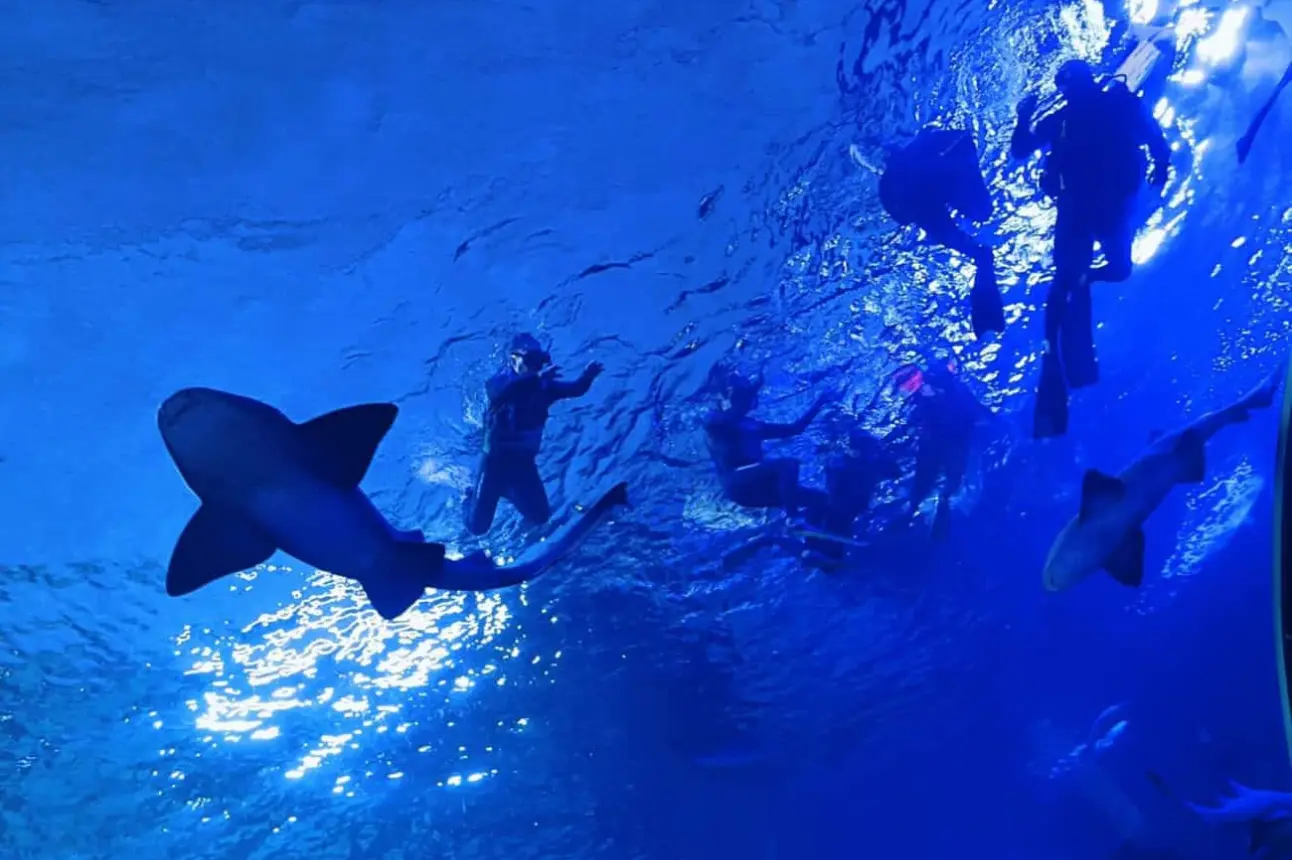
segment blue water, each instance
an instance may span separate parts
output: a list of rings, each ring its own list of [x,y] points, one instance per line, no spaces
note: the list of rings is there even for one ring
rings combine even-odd
[[[1006,157],[1014,103],[1070,55],[1101,59],[1110,33],[1100,3],[984,2],[443,3],[122,4],[64,1],[3,7],[0,307],[0,564],[0,857],[9,858],[820,858],[1106,858],[1127,837],[1190,857],[1245,857],[1245,833],[1202,824],[1145,779],[1156,771],[1182,796],[1205,801],[1229,780],[1289,789],[1274,662],[1269,533],[1276,416],[1269,411],[1211,442],[1205,483],[1177,490],[1148,523],[1147,583],[1135,592],[1100,576],[1059,595],[1041,591],[1043,554],[1074,508],[1084,468],[1120,469],[1155,431],[1231,401],[1284,360],[1292,231],[1288,101],[1275,109],[1243,168],[1232,145],[1292,54],[1285,40],[1248,48],[1243,66],[1214,38],[1219,11],[1190,8],[1179,65],[1155,107],[1177,151],[1168,201],[1139,236],[1133,279],[1097,291],[1101,385],[1075,394],[1069,437],[1040,444],[1029,439],[1052,212],[1035,191],[1036,168]],[[568,370],[594,357],[607,365],[591,396],[554,416],[542,464],[558,515],[625,478],[637,504],[557,575],[490,597],[432,594],[397,623],[380,622],[349,581],[271,565],[179,601],[163,596],[163,564],[194,503],[170,466],[153,424],[157,403],[182,385],[211,385],[266,399],[299,420],[349,402],[394,399],[403,411],[364,486],[395,522],[467,552],[458,504],[478,446],[483,384],[515,329],[539,331]],[[766,371],[768,415],[790,419],[825,385],[844,386],[855,410],[900,363],[954,355],[976,394],[994,410],[946,543],[902,535],[891,555],[831,577],[766,557],[730,572],[717,563],[759,524],[720,500],[699,431],[709,367],[721,359]],[[974,341],[967,320],[968,262],[923,248],[879,210],[875,178],[859,164],[934,117],[974,128],[998,205],[992,222],[1010,326],[1003,338]],[[485,547],[506,558],[534,539],[506,506]],[[837,439],[825,422],[793,447],[814,469]],[[881,416],[874,429],[899,441],[902,424]]]

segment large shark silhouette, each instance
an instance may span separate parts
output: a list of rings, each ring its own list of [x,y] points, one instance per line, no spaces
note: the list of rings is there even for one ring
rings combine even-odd
[[[444,544],[426,542],[422,532],[395,530],[359,488],[377,448],[396,418],[398,409],[393,403],[366,404],[339,409],[299,425],[271,406],[253,399],[207,388],[188,388],[175,393],[160,406],[157,425],[176,467],[201,504],[179,538],[167,571],[166,590],[172,597],[191,593],[226,575],[258,566],[279,550],[311,566],[360,582],[375,611],[388,620],[406,612],[430,588],[480,592],[515,585],[539,576],[570,551],[619,506],[628,504],[626,484],[617,484],[534,559],[506,566],[497,565],[481,552],[458,560],[446,559]]]

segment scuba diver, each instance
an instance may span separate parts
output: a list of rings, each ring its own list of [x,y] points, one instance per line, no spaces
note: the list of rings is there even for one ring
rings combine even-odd
[[[1087,62],[1072,59],[1061,65],[1054,82],[1067,103],[1032,127],[1037,98],[1029,94],[1019,105],[1010,147],[1013,157],[1022,159],[1041,149],[1049,149],[1040,186],[1055,201],[1057,212],[1054,243],[1054,274],[1047,298],[1045,320],[1046,345],[1033,429],[1036,439],[1064,435],[1068,422],[1068,386],[1079,388],[1097,383],[1098,370],[1094,347],[1090,284],[1096,281],[1121,282],[1132,274],[1131,247],[1136,225],[1136,201],[1144,182],[1146,163],[1142,147],[1148,146],[1153,160],[1148,183],[1159,191],[1167,183],[1170,167],[1170,150],[1163,131],[1139,97],[1119,79],[1101,86]],[[1106,262],[1092,268],[1095,242],[1099,243]]]
[[[946,536],[950,523],[950,500],[960,489],[969,464],[976,425],[991,417],[991,411],[983,406],[956,374],[951,364],[934,363],[924,372],[915,364],[904,365],[893,374],[893,381],[909,405],[908,422],[915,440],[916,452],[915,471],[910,496],[913,514],[936,489],[939,497],[932,527],[933,537],[940,540]]]
[[[833,394],[822,394],[797,421],[789,424],[775,424],[763,422],[749,415],[757,405],[761,381],[730,372],[723,382],[720,407],[707,417],[704,425],[709,451],[726,498],[740,506],[748,508],[780,508],[792,517],[806,504],[815,507],[820,491],[803,489],[799,482],[800,462],[793,458],[764,459],[763,444],[768,441],[794,438],[802,434],[826,405],[835,398]]]
[[[590,362],[578,379],[572,382],[560,380],[550,356],[533,335],[523,333],[515,336],[511,344],[508,368],[489,379],[486,385],[488,404],[485,421],[486,432],[483,456],[472,488],[467,491],[463,505],[467,529],[474,535],[484,535],[491,527],[500,499],[508,499],[530,524],[545,524],[551,516],[550,502],[535,462],[550,408],[558,400],[583,397],[604,367],[598,362]]]
[[[896,480],[902,476],[900,465],[880,440],[857,424],[848,430],[842,449],[829,458],[824,467],[826,489],[823,510],[808,510],[809,518],[802,533],[809,551],[808,559],[822,567],[832,567],[841,562],[849,546],[860,546],[854,539],[854,528],[857,519],[870,510],[878,485],[885,480]]]
[[[979,167],[977,150],[971,134],[964,130],[940,129],[926,126],[906,146],[891,149],[879,185],[880,202],[893,219],[904,225],[913,224],[923,230],[929,243],[945,246],[974,259],[976,270],[971,296],[971,318],[974,334],[980,337],[990,331],[1003,332],[1005,325],[1003,307],[997,281],[992,250],[976,241],[956,224],[949,210],[953,209],[970,220],[981,222],[990,217],[993,209],[990,193]]]

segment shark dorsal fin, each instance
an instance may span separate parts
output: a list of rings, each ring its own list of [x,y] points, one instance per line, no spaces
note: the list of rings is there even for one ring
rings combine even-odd
[[[1118,501],[1124,496],[1125,485],[1118,479],[1094,469],[1086,470],[1083,480],[1079,521],[1085,521],[1100,509]]]
[[[318,477],[338,488],[347,489],[357,487],[364,477],[379,445],[393,423],[399,408],[390,402],[351,406],[321,415],[298,426],[309,451],[311,463]]]

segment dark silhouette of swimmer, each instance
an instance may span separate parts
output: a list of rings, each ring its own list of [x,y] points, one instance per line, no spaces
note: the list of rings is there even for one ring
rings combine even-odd
[[[464,502],[465,524],[472,534],[483,535],[491,527],[500,499],[509,500],[530,524],[545,524],[551,516],[550,502],[535,462],[551,406],[559,400],[583,397],[604,367],[598,362],[590,362],[578,379],[572,382],[560,380],[548,354],[531,334],[519,334],[512,341],[509,358],[509,367],[487,381],[488,408],[485,419],[486,436],[483,456],[472,488],[468,490]]]
[[[1167,183],[1170,167],[1170,150],[1162,130],[1140,98],[1118,79],[1101,86],[1088,63],[1072,59],[1061,66],[1054,81],[1066,104],[1031,127],[1038,99],[1030,94],[1019,104],[1011,144],[1013,157],[1024,158],[1039,150],[1048,150],[1041,187],[1055,201],[1057,212],[1054,252],[1055,269],[1046,305],[1046,347],[1034,423],[1035,438],[1064,435],[1068,421],[1068,387],[1077,388],[1097,383],[1098,370],[1094,347],[1090,284],[1095,281],[1124,282],[1132,272],[1131,248],[1135,227],[1135,203],[1144,183],[1146,167],[1145,146],[1153,156],[1149,184],[1159,190]],[[1092,267],[1095,242],[1100,245],[1106,262]]]
[[[975,240],[956,224],[950,209],[978,223],[992,215],[992,198],[979,167],[977,149],[969,131],[924,127],[910,144],[891,150],[879,184],[880,201],[889,215],[901,224],[913,224],[923,230],[929,243],[947,247],[973,258],[976,267],[974,284],[971,293],[971,317],[974,333],[979,336],[991,331],[1004,331],[1005,322],[991,249]]]
[[[849,546],[856,544],[853,539],[856,520],[870,510],[878,486],[885,480],[896,480],[902,476],[900,465],[880,440],[860,426],[855,425],[849,429],[843,447],[826,461],[824,469],[826,488],[824,502],[818,511],[816,505],[806,506],[808,532],[805,543],[810,552],[808,560],[825,567],[832,567],[844,558]],[[819,529],[819,536],[810,533]],[[841,540],[830,540],[828,535]]]
[[[915,364],[903,366],[894,375],[893,380],[910,405],[907,419],[916,447],[915,471],[910,496],[913,511],[917,508],[937,489],[939,497],[932,528],[935,539],[946,537],[951,515],[950,500],[960,490],[969,464],[976,425],[991,416],[990,411],[982,405],[949,365],[934,363],[924,372]]]
[[[799,484],[800,462],[792,458],[764,459],[764,444],[769,441],[788,439],[801,435],[825,406],[835,398],[832,394],[822,394],[796,422],[788,424],[767,423],[754,418],[750,414],[757,405],[761,382],[731,372],[725,379],[720,408],[709,414],[704,424],[710,454],[725,495],[732,502],[747,508],[779,508],[794,516],[809,499],[809,494],[819,495],[819,491],[806,491]]]

